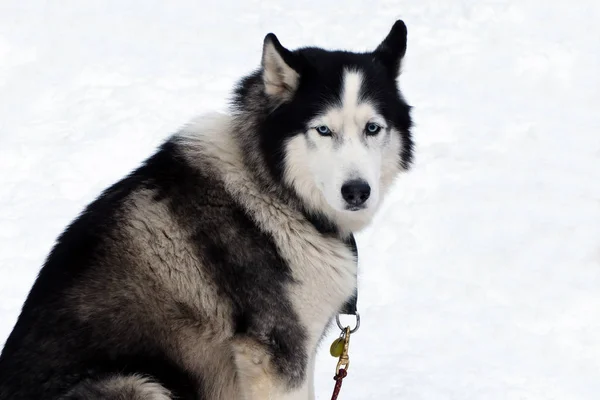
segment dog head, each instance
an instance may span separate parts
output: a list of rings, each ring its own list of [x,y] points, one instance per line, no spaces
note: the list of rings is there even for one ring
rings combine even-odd
[[[410,109],[399,92],[397,79],[406,49],[407,31],[403,21],[397,21],[387,36],[374,51],[363,53],[331,51],[313,47],[291,51],[282,46],[274,34],[268,34],[264,40],[261,69],[242,83],[237,92],[238,108],[259,114],[258,138],[260,149],[273,176],[294,191],[306,205],[308,210],[328,216],[334,223],[355,231],[368,223],[396,175],[411,166],[412,150]]]

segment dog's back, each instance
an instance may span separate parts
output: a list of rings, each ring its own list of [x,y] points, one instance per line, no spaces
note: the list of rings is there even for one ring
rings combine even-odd
[[[107,190],[81,214],[61,236],[41,271],[0,357],[0,399],[54,398],[81,381],[81,386],[71,394],[115,391],[118,386],[147,388],[150,383],[128,379],[114,380],[115,375],[139,374],[157,379],[181,398],[195,398],[192,394],[198,392],[197,380],[190,376],[174,357],[175,344],[171,342],[169,332],[179,320],[184,325],[191,314],[198,315],[202,296],[209,296],[206,286],[199,282],[194,250],[184,236],[192,229],[184,226],[185,215],[177,215],[177,207],[186,203],[215,201],[227,206],[227,194],[214,192],[214,200],[202,193],[205,188],[190,181],[202,182],[202,177],[186,165],[173,143],[167,143],[158,153],[132,174]],[[107,378],[104,384],[92,390],[89,381]],[[170,273],[180,275],[172,278],[163,275]],[[180,388],[190,388],[186,393]]]

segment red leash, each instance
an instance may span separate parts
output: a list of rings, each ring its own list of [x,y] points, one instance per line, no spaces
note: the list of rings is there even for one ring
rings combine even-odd
[[[342,384],[342,380],[347,376],[347,372],[346,369],[340,369],[338,373],[333,378],[336,382],[332,396],[331,400],[337,400],[341,389]]]

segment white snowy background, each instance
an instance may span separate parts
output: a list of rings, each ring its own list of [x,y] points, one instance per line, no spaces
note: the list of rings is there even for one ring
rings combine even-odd
[[[599,399],[600,393],[600,5],[599,1],[485,0],[437,1],[176,1],[72,0],[66,1],[0,0],[0,346],[8,335],[44,259],[60,232],[100,191],[137,166],[169,135],[198,113],[226,108],[233,83],[259,64],[263,36],[273,30],[286,47],[312,45],[361,51],[375,48],[398,17],[406,21],[409,32],[408,51],[400,83],[408,102],[414,106],[416,157],[414,169],[400,179],[372,226],[359,236],[361,329],[352,339],[350,369],[340,399],[492,399]],[[317,365],[317,398],[330,399],[335,360],[329,356],[327,339]]]

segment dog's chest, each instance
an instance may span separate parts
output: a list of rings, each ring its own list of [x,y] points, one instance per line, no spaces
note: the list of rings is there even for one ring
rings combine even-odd
[[[293,305],[301,321],[308,331],[309,341],[316,344],[330,320],[341,308],[346,301],[355,293],[357,265],[355,256],[351,248],[340,240],[335,238],[326,237],[308,229],[283,236],[276,241],[283,256],[290,266],[294,280],[289,286],[289,295]]]

